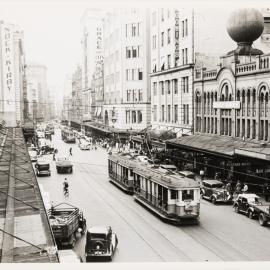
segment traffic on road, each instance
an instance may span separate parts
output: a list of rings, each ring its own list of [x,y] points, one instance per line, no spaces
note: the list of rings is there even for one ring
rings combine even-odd
[[[73,132],[76,141],[68,141],[63,134],[63,130],[71,138],[71,132],[65,127],[61,128],[57,124],[54,128],[54,133],[45,139],[47,146],[56,150],[50,153],[41,152],[37,148],[37,162],[33,161],[39,184],[42,188],[47,209],[52,221],[51,225],[55,234],[59,249],[72,248],[78,258],[83,261],[103,260],[107,258],[116,262],[157,262],[162,261],[169,262],[192,261],[232,261],[269,260],[270,245],[266,236],[269,232],[269,203],[255,194],[241,193],[237,196],[229,187],[216,180],[200,179],[191,172],[179,172],[175,166],[167,164],[155,165],[142,157],[143,155],[127,149],[118,150],[108,146],[102,140],[97,143],[93,139],[78,132]],[[68,204],[77,214],[70,220],[73,214],[65,209],[59,209],[60,215],[51,215],[63,204]],[[44,169],[48,173],[42,173],[42,166],[46,165],[39,160],[45,157],[49,166]],[[65,236],[64,246],[60,241],[59,233]],[[57,224],[63,224],[62,228],[67,228],[56,232]],[[86,226],[78,225],[81,221],[81,214]],[[63,186],[64,182],[69,183],[65,193]],[[240,212],[245,215],[235,215]],[[28,147],[32,151],[34,146]],[[40,133],[40,139],[44,139]]]

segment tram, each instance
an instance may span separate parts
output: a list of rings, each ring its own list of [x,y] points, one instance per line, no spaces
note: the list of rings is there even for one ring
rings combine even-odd
[[[118,154],[109,155],[109,162],[108,167],[109,171],[110,181],[117,185],[126,192],[133,195],[134,199],[142,205],[150,210],[164,220],[176,224],[198,224],[200,211],[200,188],[198,183],[192,179],[183,176],[176,172],[169,171],[158,166],[145,164],[128,155]]]
[[[108,160],[108,165],[110,181],[114,184],[120,188],[125,192],[129,194],[133,194],[134,192],[133,168],[135,165],[135,160],[131,156],[122,154],[110,154]]]
[[[63,141],[67,143],[75,143],[76,139],[75,140],[75,135],[73,131],[67,128],[65,128],[61,130],[61,136]]]

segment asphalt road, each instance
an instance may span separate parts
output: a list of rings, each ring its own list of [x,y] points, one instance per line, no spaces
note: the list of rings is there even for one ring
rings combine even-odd
[[[132,196],[124,193],[108,181],[107,164],[107,152],[103,149],[84,151],[80,150],[76,144],[65,144],[60,137],[60,130],[57,128],[51,144],[59,149],[58,156],[68,156],[70,146],[74,150],[71,159],[74,165],[72,175],[56,174],[55,163],[51,161],[52,176],[48,177],[39,177],[38,180],[44,190],[50,193],[50,198],[54,203],[67,202],[79,207],[83,211],[87,221],[87,226],[100,225],[110,225],[119,238],[119,244],[112,262],[185,262],[195,261],[199,262],[206,261],[270,261],[270,227],[260,227],[257,220],[250,220],[245,216],[234,212],[231,205],[212,205],[209,201],[201,200],[201,213],[199,225],[179,227],[165,223],[133,200]],[[85,237],[81,237],[73,250],[79,255],[83,257],[85,244]],[[66,176],[68,180],[70,192],[69,197],[63,197],[62,184]]]

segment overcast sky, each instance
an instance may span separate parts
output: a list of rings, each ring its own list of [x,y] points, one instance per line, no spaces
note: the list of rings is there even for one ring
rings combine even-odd
[[[24,42],[27,62],[32,62],[46,65],[48,69],[48,84],[50,91],[55,92],[62,93],[66,76],[71,74],[75,70],[76,66],[81,60],[81,30],[80,19],[85,9],[93,7],[109,6],[106,2],[101,0],[95,3],[88,1],[79,2],[59,0],[57,1],[27,1],[21,0],[20,2],[12,1],[5,2],[0,0],[0,20],[19,25],[24,32]],[[197,9],[195,11],[201,19],[201,23],[205,25],[206,31],[201,39],[202,49],[210,51],[214,53],[225,53],[230,50],[235,46],[226,33],[226,22],[229,15],[235,6],[235,2],[225,2],[217,4],[198,6],[198,2],[193,1],[192,4]],[[128,2],[130,6],[151,6],[151,3],[144,4],[140,1],[135,2]],[[171,6],[179,5],[180,1],[171,2]],[[123,6],[123,3],[114,3],[114,6]],[[166,2],[158,1],[160,7]],[[243,2],[237,6],[243,6],[245,2]],[[252,1],[256,4],[259,2]]]

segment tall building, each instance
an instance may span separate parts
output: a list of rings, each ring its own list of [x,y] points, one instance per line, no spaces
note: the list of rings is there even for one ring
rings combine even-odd
[[[82,119],[82,110],[83,112],[82,103],[82,71],[80,66],[78,66],[76,70],[73,74],[72,79],[72,93],[71,91],[72,99],[72,109],[71,107],[72,113],[71,118],[70,120],[76,124],[79,124]]]
[[[145,9],[133,9],[120,9],[107,13],[104,20],[104,108],[103,106],[105,124],[120,129],[128,129],[139,130],[143,129],[150,124],[150,88],[149,81],[150,59],[149,26],[149,10]]]
[[[192,100],[193,96],[192,90],[193,78],[194,54],[194,35],[193,31],[194,23],[193,17],[194,13],[192,9],[170,9],[159,8],[151,11],[151,25],[150,30],[151,50],[151,72],[150,76],[151,82],[152,129],[157,130],[172,131],[178,136],[192,133],[193,119],[193,104]]]
[[[24,122],[25,107],[25,100],[26,96],[24,83],[25,79],[24,73],[25,63],[23,41],[23,33],[18,26],[11,24],[4,23],[3,21],[0,21],[0,52],[1,50],[0,59],[0,81],[1,85],[0,90],[0,119],[4,120],[7,126],[15,126],[19,124]]]
[[[269,117],[270,113],[269,99],[270,91],[270,58],[269,53],[265,54],[259,49],[253,47],[253,41],[261,39],[261,34],[265,33],[264,24],[264,18],[257,9],[242,9],[234,12],[229,19],[227,29],[231,38],[237,43],[237,47],[220,57],[220,64],[216,69],[206,66],[195,70],[194,87],[194,135],[174,139],[167,142],[167,149],[175,149],[173,154],[180,167],[188,165],[198,171],[204,170],[206,177],[214,177],[215,173],[219,172],[222,179],[240,180],[244,183],[248,183],[250,192],[262,193],[263,185],[269,182],[270,173],[270,153],[269,149],[270,135]]]
[[[29,97],[33,97],[33,94],[31,94],[31,91],[37,91],[34,95],[37,99],[37,104],[36,119],[34,120],[43,121],[47,121],[50,108],[49,99],[49,95],[47,85],[47,70],[46,66],[39,64],[35,64],[31,63],[27,65],[26,72],[27,77],[28,85],[32,85],[33,88],[28,90],[29,94]],[[30,102],[35,103],[35,100],[28,101]]]
[[[95,106],[92,107],[91,90],[92,82],[95,71],[96,65],[103,60],[103,24],[102,26],[103,11],[100,9],[87,9],[83,15],[81,19],[81,23],[83,28],[82,39],[82,80],[83,102],[83,109],[84,107],[83,116],[83,120],[92,120],[95,110]]]

